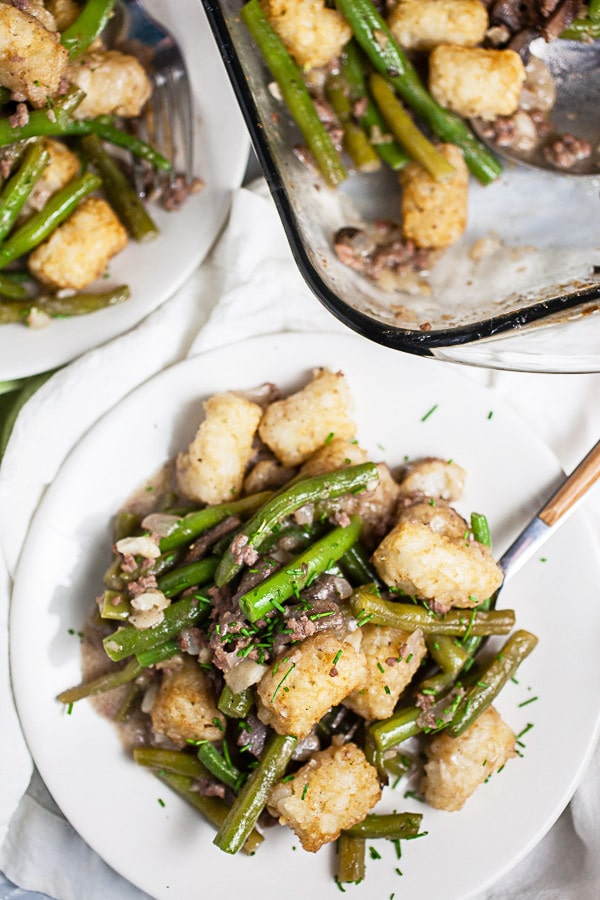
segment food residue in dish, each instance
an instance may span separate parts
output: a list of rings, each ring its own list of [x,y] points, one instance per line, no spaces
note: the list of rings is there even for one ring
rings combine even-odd
[[[242,16],[277,84],[277,93],[300,127],[304,143],[295,150],[301,161],[318,169],[329,186],[338,187],[349,172],[368,173],[387,167],[398,174],[398,218],[345,224],[332,235],[332,245],[339,260],[385,290],[427,295],[430,272],[447,249],[458,242],[466,230],[470,179],[475,178],[485,185],[497,179],[502,167],[471,131],[467,121],[478,119],[490,138],[532,149],[544,141],[544,154],[559,169],[567,169],[592,152],[587,142],[569,134],[555,134],[551,121],[554,87],[549,69],[527,51],[536,36],[554,41],[578,15],[581,4],[487,4],[477,0],[400,0],[382,5],[366,0],[339,0],[334,9],[314,0],[300,0],[293,4],[264,0],[250,0],[242,6]],[[299,72],[306,91],[297,86]]]

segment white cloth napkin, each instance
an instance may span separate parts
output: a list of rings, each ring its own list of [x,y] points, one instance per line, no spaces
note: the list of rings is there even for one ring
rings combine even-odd
[[[313,297],[296,269],[280,222],[263,180],[234,194],[229,224],[204,265],[172,299],[130,332],[86,354],[53,376],[30,400],[19,415],[0,470],[0,772],[0,868],[16,885],[61,900],[104,900],[109,897],[137,900],[147,896],[112,871],[77,835],[57,809],[30,760],[12,703],[7,658],[7,621],[11,580],[31,517],[66,455],[88,428],[127,393],[160,370],[182,358],[254,335],[288,330],[346,331]],[[592,900],[600,896],[600,756],[598,752],[569,807],[535,850],[481,900],[539,900]],[[600,434],[600,376],[525,375],[465,369],[466,374],[493,387],[540,431],[568,472],[585,453]],[[587,505],[600,530],[600,492],[593,490]]]

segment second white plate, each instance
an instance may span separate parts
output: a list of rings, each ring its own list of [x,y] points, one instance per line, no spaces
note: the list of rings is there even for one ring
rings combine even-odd
[[[85,352],[130,329],[172,295],[204,258],[223,224],[229,209],[232,191],[241,184],[248,158],[249,138],[202,8],[198,0],[149,0],[145,5],[161,21],[165,22],[182,46],[192,83],[195,113],[195,171],[205,182],[204,190],[190,198],[179,211],[170,213],[153,207],[152,213],[161,232],[157,240],[147,244],[130,243],[111,263],[107,284],[128,284],[131,289],[131,298],[121,305],[86,316],[54,321],[46,328],[35,330],[17,324],[0,326],[0,380],[17,379],[61,366]]]

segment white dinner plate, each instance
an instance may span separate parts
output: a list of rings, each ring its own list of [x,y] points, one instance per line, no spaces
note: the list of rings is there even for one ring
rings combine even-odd
[[[106,285],[129,284],[131,298],[121,305],[85,316],[53,321],[45,328],[34,330],[18,324],[0,326],[0,380],[20,378],[60,366],[134,326],[173,294],[205,257],[224,222],[230,206],[231,192],[241,184],[248,156],[249,137],[199,0],[147,0],[146,7],[171,30],[182,46],[192,83],[195,114],[195,172],[206,184],[201,192],[189,198],[179,211],[170,213],[153,206],[152,214],[161,232],[157,240],[144,244],[129,243],[125,250],[111,261]]]
[[[76,704],[70,716],[54,698],[80,678],[78,631],[101,585],[101,576],[110,558],[110,519],[132,490],[192,437],[201,416],[201,400],[215,391],[246,388],[271,380],[287,391],[306,380],[313,366],[325,365],[347,374],[357,404],[358,438],[374,457],[398,465],[408,456],[433,454],[459,461],[469,472],[461,512],[485,512],[490,522],[498,556],[561,478],[559,466],[547,446],[489,390],[482,388],[458,370],[388,350],[352,336],[282,334],[258,338],[204,354],[166,370],[128,396],[90,430],[67,459],[34,518],[18,568],[12,604],[11,665],[17,707],[30,751],[51,793],[78,833],[118,872],[156,898],[219,900],[241,894],[252,881],[266,900],[332,899],[340,895],[333,879],[333,849],[306,854],[288,829],[273,828],[254,858],[225,856],[212,845],[212,830],[174,794],[125,756],[111,724],[97,715],[86,701]],[[598,727],[600,699],[589,687],[600,682],[598,582],[600,578],[600,554],[582,512],[577,511],[503,590],[502,605],[516,609],[518,626],[537,633],[540,643],[501,695],[498,708],[520,739],[520,754],[478,790],[460,813],[431,810],[399,789],[387,790],[380,809],[421,811],[426,836],[404,844],[401,861],[388,841],[377,844],[381,859],[368,858],[366,882],[347,889],[356,898],[417,897],[421,900],[463,900],[501,877],[538,842],[567,804],[588,759]]]

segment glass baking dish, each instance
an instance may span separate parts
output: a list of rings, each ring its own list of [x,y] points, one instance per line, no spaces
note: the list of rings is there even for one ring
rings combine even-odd
[[[449,249],[431,270],[428,289],[411,292],[385,291],[338,260],[331,238],[339,228],[379,218],[399,220],[399,188],[396,174],[389,170],[367,175],[353,174],[334,191],[292,151],[302,140],[297,126],[270,86],[273,80],[238,14],[243,0],[201,0],[206,13],[297,264],[309,287],[332,314],[362,336],[399,350],[426,356],[440,356],[478,365],[545,371],[600,371],[600,179],[596,176],[568,176],[505,163],[501,177],[486,188],[471,178],[467,229],[460,242]],[[544,326],[552,326],[546,333],[553,334],[585,316],[587,330],[579,327],[580,351],[562,356],[560,335],[544,347]],[[534,362],[515,352],[514,342],[535,329]],[[482,349],[485,344],[512,337],[510,354]],[[478,347],[472,361],[468,358],[474,344]]]

